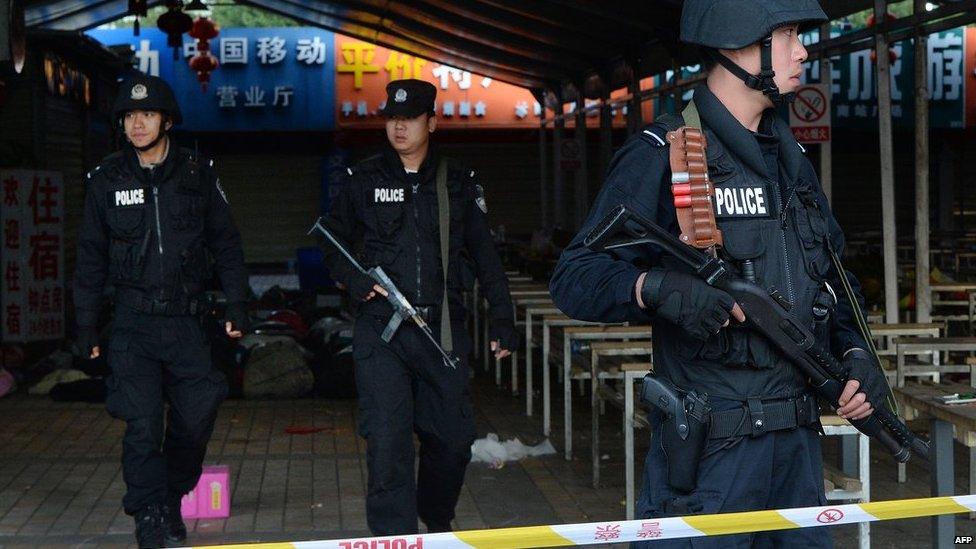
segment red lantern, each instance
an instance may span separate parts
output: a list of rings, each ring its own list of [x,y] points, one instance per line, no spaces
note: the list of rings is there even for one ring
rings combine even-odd
[[[216,57],[212,55],[208,50],[198,51],[198,52],[189,62],[190,68],[197,74],[197,78],[201,85],[201,89],[206,93],[210,77],[210,73],[218,68],[219,64]]]
[[[157,25],[168,37],[167,44],[173,48],[174,61],[179,59],[179,51],[182,46],[182,34],[186,33],[192,28],[193,22],[191,17],[181,11],[181,2],[177,1],[168,3],[169,10],[158,18]]]
[[[893,48],[889,48],[889,62],[892,64],[896,62],[898,58],[898,54]],[[876,19],[873,14],[866,20],[867,27],[873,27],[876,23]],[[890,23],[897,20],[897,17],[887,12],[885,19],[887,23]],[[877,51],[873,49],[870,53],[870,58],[873,64],[877,62]]]
[[[898,56],[897,52],[893,49],[889,49],[889,64],[894,64],[898,60]],[[870,52],[870,58],[873,64],[877,62],[877,54],[875,49]]]
[[[189,62],[190,68],[196,72],[198,80],[201,85],[201,89],[205,92],[210,79],[210,73],[218,68],[219,64],[216,58],[210,53],[209,40],[214,38],[219,34],[219,30],[215,23],[205,17],[199,17],[192,25],[189,34],[192,37],[197,39],[197,53]]]
[[[205,17],[201,16],[197,20],[193,22],[192,26],[189,32],[190,36],[198,40],[198,50],[200,44],[205,43],[219,35],[219,30],[214,22]]]

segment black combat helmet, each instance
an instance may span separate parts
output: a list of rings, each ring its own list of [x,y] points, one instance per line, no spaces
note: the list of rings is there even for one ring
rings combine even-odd
[[[829,20],[817,0],[685,0],[681,18],[680,38],[683,42],[702,47],[705,54],[710,56],[751,88],[761,91],[772,99],[775,103],[790,102],[795,99],[795,93],[781,94],[773,79],[771,44],[771,35],[776,28],[791,24],[797,24],[804,29]],[[722,49],[733,50],[746,47],[757,42],[761,44],[761,71],[759,75],[751,75],[716,50]]]
[[[120,86],[112,111],[113,118],[120,121],[125,112],[133,110],[158,111],[164,113],[172,120],[173,124],[179,124],[182,120],[180,109],[172,89],[166,81],[159,77],[140,74],[124,81]]]

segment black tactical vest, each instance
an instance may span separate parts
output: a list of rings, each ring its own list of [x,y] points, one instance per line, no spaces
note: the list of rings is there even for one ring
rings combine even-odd
[[[699,107],[708,144],[707,156],[709,177],[715,188],[714,204],[717,224],[723,234],[724,246],[719,252],[745,276],[766,289],[775,291],[793,314],[816,334],[820,345],[827,349],[829,318],[835,304],[823,281],[830,265],[827,237],[827,217],[817,208],[815,175],[800,150],[785,124],[777,119],[769,121],[768,129],[779,137],[778,166],[773,174],[766,168],[756,137],[738,125],[739,135],[714,130],[708,122],[715,122],[712,110]],[[655,366],[667,373],[677,385],[702,389],[715,395],[733,398],[790,396],[804,390],[805,380],[763,337],[743,327],[738,327],[734,325],[703,342],[688,336],[675,325],[665,322],[655,322]],[[685,124],[679,116],[667,115],[645,130],[648,143],[660,147],[659,138]],[[752,154],[750,161],[735,152],[726,141],[732,141]],[[665,257],[665,267],[682,270],[687,268]],[[669,171],[661,184],[667,186],[670,182]],[[669,190],[663,189],[662,195],[670,196]],[[737,122],[719,118],[718,122]]]

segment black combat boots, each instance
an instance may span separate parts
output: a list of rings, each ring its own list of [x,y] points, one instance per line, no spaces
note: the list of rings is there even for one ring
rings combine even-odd
[[[187,538],[187,529],[181,514],[181,497],[168,499],[162,510],[162,522],[164,533],[165,542],[167,547],[180,547],[184,546]]]
[[[145,507],[136,513],[134,517],[135,523],[135,534],[139,549],[155,549],[164,547],[164,540],[162,510],[162,506],[153,504]]]

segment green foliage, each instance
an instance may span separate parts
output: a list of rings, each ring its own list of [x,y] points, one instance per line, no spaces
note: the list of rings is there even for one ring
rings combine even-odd
[[[901,17],[912,15],[913,11],[913,0],[904,0],[899,2],[893,2],[888,5],[888,13],[900,18]],[[873,13],[873,9],[870,9],[850,15],[847,19],[855,29],[862,28],[867,26],[867,21]]]
[[[250,6],[239,6],[217,5],[212,8],[212,17],[221,27],[286,27],[299,26],[303,23],[288,17]]]
[[[253,28],[266,27],[285,27],[300,26],[301,23],[291,18],[267,11],[256,7],[237,5],[213,5],[210,12],[194,12],[189,14],[195,18],[199,15],[205,15],[211,18],[221,27],[249,27]],[[167,11],[163,5],[149,9],[147,17],[141,18],[140,25],[144,28],[155,27],[158,17]],[[136,18],[127,16],[107,25],[108,28],[132,28]]]

